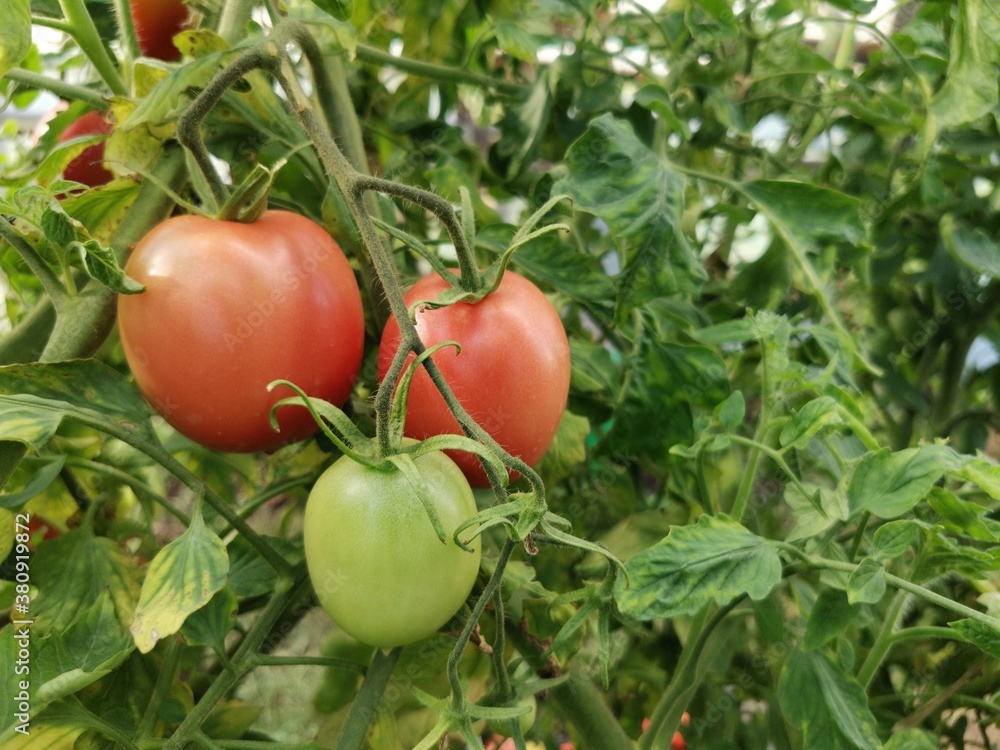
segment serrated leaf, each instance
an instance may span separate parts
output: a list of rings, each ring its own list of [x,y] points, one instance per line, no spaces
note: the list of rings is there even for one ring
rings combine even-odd
[[[977,228],[971,230],[958,223],[954,216],[949,214],[941,218],[940,225],[941,238],[947,250],[960,262],[976,273],[1000,279],[1000,246],[981,230]]]
[[[885,570],[881,564],[869,557],[862,560],[848,578],[847,589],[847,599],[852,604],[874,604],[880,601],[884,595],[886,589]]]
[[[615,413],[609,438],[622,453],[645,458],[658,464],[665,462],[673,445],[690,445],[695,438],[693,408],[712,409],[727,397],[729,392],[728,376],[725,364],[718,354],[702,346],[673,344],[650,337],[629,362],[631,377],[628,390]]]
[[[551,486],[570,474],[575,467],[586,459],[586,440],[590,432],[590,421],[567,410],[563,414],[553,440],[535,468],[542,477],[547,487]]]
[[[4,20],[0,27],[0,76],[4,75],[10,70],[20,65],[28,55],[31,48],[31,9],[29,0],[10,0],[4,9]]]
[[[19,441],[40,449],[52,438],[64,417],[112,434],[132,433],[135,438],[156,445],[158,441],[149,420],[149,406],[121,374],[96,360],[75,360],[66,362],[22,364],[0,367],[0,439]]]
[[[554,184],[553,192],[570,194],[577,209],[599,216],[608,226],[612,236],[624,256],[623,268],[617,278],[620,314],[655,297],[698,291],[707,275],[680,228],[686,179],[639,140],[630,124],[605,114],[592,121],[587,131],[571,146],[566,155],[567,175]]]
[[[716,408],[715,413],[716,417],[724,428],[729,431],[734,431],[741,425],[745,417],[745,400],[741,391],[735,391],[724,401]]]
[[[851,512],[868,511],[883,518],[894,518],[909,511],[924,498],[946,470],[955,466],[957,455],[953,450],[944,446],[930,445],[894,452],[884,449],[865,455],[856,466],[847,491],[847,496]]]
[[[71,219],[62,209],[49,206],[43,211],[41,219],[41,227],[47,241],[58,247],[65,249],[76,240],[76,229]]]
[[[793,414],[789,422],[783,427],[779,437],[780,445],[785,446],[804,447],[813,436],[825,428],[832,425],[842,425],[844,422],[837,409],[837,403],[831,396],[822,396],[809,402]]]
[[[928,495],[928,503],[946,525],[958,533],[979,541],[996,543],[999,539],[986,524],[981,516],[985,513],[985,509],[973,503],[962,500],[949,490],[939,487],[933,487]]]
[[[957,19],[952,28],[947,76],[944,84],[931,101],[931,110],[942,128],[952,127],[973,121],[991,111],[996,105],[998,98],[998,86],[996,62],[1000,55],[1000,16],[993,0],[959,0]]]
[[[139,591],[139,572],[135,559],[108,538],[95,536],[89,529],[82,527],[41,544],[32,558],[32,581],[38,588],[38,595],[32,603],[32,615],[40,629],[46,632],[60,632],[67,629],[104,599],[111,600],[122,627],[131,621]]]
[[[192,613],[185,621],[180,631],[188,645],[210,647],[217,653],[225,653],[225,639],[235,624],[235,620],[238,609],[238,603],[236,595],[230,587],[225,586],[204,606]]]
[[[101,242],[108,244],[138,195],[141,185],[131,178],[122,178],[77,194],[71,195],[62,201],[63,207],[70,216],[86,227],[91,237]]]
[[[128,277],[118,263],[113,251],[95,240],[89,240],[85,242],[75,242],[72,247],[80,254],[84,267],[90,277],[117,293],[124,294],[137,294],[145,291],[145,286]]]
[[[882,746],[876,732],[876,722],[868,706],[864,689],[854,678],[847,674],[821,650],[806,652],[796,650],[790,654],[780,674],[778,684],[778,697],[781,708],[788,722],[802,732],[802,746],[814,750],[879,750]]]
[[[8,509],[18,509],[30,500],[43,492],[52,483],[62,470],[65,464],[65,456],[59,455],[52,457],[47,457],[42,466],[34,471],[22,490],[12,493],[0,495],[0,507]]]
[[[817,598],[809,615],[809,619],[803,641],[803,649],[807,651],[815,650],[843,632],[850,626],[861,611],[861,607],[850,603],[846,592],[833,588],[824,588]]]
[[[160,550],[150,564],[130,630],[140,651],[147,654],[160,639],[176,633],[190,614],[205,605],[225,584],[229,566],[229,561],[225,546],[216,534],[206,527],[200,514],[195,514],[190,527],[183,535]]]
[[[639,620],[662,619],[695,612],[708,602],[723,604],[742,594],[748,594],[752,600],[764,599],[781,580],[781,562],[776,548],[767,540],[753,534],[731,518],[724,515],[713,516],[703,515],[694,526],[675,526],[664,540],[631,558],[626,565],[631,583],[627,588],[623,577],[619,579],[615,594],[617,602],[624,613]]]
[[[876,559],[894,559],[904,554],[919,536],[922,527],[916,521],[906,520],[891,521],[877,529],[873,537],[873,546],[872,557]]]
[[[967,619],[947,623],[948,625],[987,654],[995,658],[1000,658],[1000,621],[995,628],[975,620]]]

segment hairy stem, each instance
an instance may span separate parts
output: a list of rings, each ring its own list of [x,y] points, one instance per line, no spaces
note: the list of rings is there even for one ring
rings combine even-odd
[[[83,0],[60,0],[60,5],[76,42],[93,65],[104,82],[115,95],[127,97],[130,92],[103,43]]]
[[[95,108],[103,110],[107,107],[107,101],[104,95],[92,89],[76,85],[38,73],[18,68],[14,68],[6,72],[2,77],[28,87],[52,92],[61,98],[73,101],[82,101]]]

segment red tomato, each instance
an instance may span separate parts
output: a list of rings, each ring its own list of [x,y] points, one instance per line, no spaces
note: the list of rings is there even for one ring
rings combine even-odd
[[[145,56],[168,61],[178,60],[182,55],[173,43],[173,37],[182,30],[189,16],[189,10],[182,0],[129,0],[133,21],[141,52]]]
[[[69,163],[64,170],[64,178],[93,187],[105,184],[113,179],[113,174],[103,166],[105,147],[104,141],[88,147]],[[85,114],[65,128],[59,136],[59,141],[64,142],[76,137],[100,134],[110,134],[113,130],[113,126],[102,113],[93,111]]]
[[[311,395],[341,405],[349,396],[360,368],[364,335],[361,297],[352,268],[336,242],[313,221],[286,211],[269,211],[251,225],[186,215],[171,218],[156,227],[138,243],[124,270],[148,289],[139,295],[121,295],[118,305],[119,325],[125,353],[136,382],[153,406],[181,433],[215,450],[246,452],[271,449],[309,436],[317,430],[313,419],[303,406],[285,407],[279,411],[280,434],[268,424],[272,404],[295,393],[284,387],[268,393],[265,386],[274,379],[288,379]]]
[[[462,346],[460,355],[453,347],[441,350],[432,357],[467,412],[508,451],[532,465],[541,458],[553,438],[565,407],[569,388],[570,360],[568,341],[560,317],[545,296],[530,280],[507,270],[498,289],[477,304],[462,303],[443,308],[416,312],[416,328],[425,346],[454,339]],[[405,435],[419,439],[441,434],[464,434],[424,369],[415,375],[409,394]],[[390,319],[383,332],[379,354],[379,378],[383,379],[402,338],[395,320]],[[407,305],[435,298],[448,284],[435,273],[420,279],[405,295]],[[464,452],[448,452],[475,487],[488,486],[488,479],[476,455]]]
[[[682,735],[679,731],[675,731],[674,735],[671,742],[671,750],[686,750],[687,747]]]

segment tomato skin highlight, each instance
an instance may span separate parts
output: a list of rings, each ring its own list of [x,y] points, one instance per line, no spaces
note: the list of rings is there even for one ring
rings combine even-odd
[[[145,56],[171,62],[180,59],[181,54],[172,41],[174,36],[182,30],[189,16],[189,10],[182,0],[129,0],[132,17],[141,52]]]
[[[460,469],[441,452],[431,452],[414,459],[446,533],[447,544],[441,544],[422,504],[402,472],[372,469],[344,455],[322,474],[309,494],[304,517],[304,544],[308,570],[320,603],[339,627],[360,642],[385,648],[411,643],[434,633],[458,611],[468,596],[478,575],[481,553],[478,539],[472,545],[474,552],[465,552],[451,540],[456,528],[477,512],[474,496]]]
[[[96,187],[110,182],[115,176],[103,166],[105,151],[105,143],[101,142],[86,148],[65,167],[63,175],[66,179],[81,183],[91,187]],[[113,126],[102,112],[92,111],[86,113],[66,127],[59,136],[58,141],[62,143],[76,137],[101,134],[109,135],[113,130]]]
[[[275,379],[288,379],[313,396],[341,405],[349,398],[360,368],[364,339],[363,313],[360,292],[352,268],[336,242],[316,223],[288,211],[269,211],[251,225],[192,216],[177,216],[159,224],[138,243],[124,269],[132,278],[147,286],[145,293],[119,296],[118,311],[122,344],[137,385],[157,411],[182,434],[203,445],[220,451],[247,452],[272,449],[313,435],[318,427],[304,406],[285,406],[278,411],[279,433],[270,428],[269,413],[274,402],[296,394],[284,386],[269,393],[265,386]]]
[[[566,405],[570,376],[570,357],[567,337],[559,316],[544,294],[530,281],[508,269],[498,289],[474,305],[465,303],[416,313],[416,329],[425,347],[449,340],[457,341],[462,349],[460,354],[451,346],[436,353],[433,358],[463,407],[503,448],[532,466],[542,457],[555,434]],[[405,430],[406,436],[421,440],[438,434],[464,434],[424,368],[415,374],[409,393]],[[379,380],[383,379],[402,338],[396,320],[390,319],[382,334],[379,355]],[[447,287],[447,282],[435,273],[422,277],[404,296],[407,305],[434,298]],[[474,487],[489,487],[488,479],[476,455],[452,450],[448,454],[460,467]]]

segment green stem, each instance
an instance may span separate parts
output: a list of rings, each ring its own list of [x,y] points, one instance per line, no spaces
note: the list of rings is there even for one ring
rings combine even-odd
[[[141,56],[141,52],[132,15],[130,3],[126,0],[114,0],[114,6],[119,28],[119,36],[123,43],[127,61],[133,61]]]
[[[69,83],[55,78],[19,68],[13,68],[5,73],[2,77],[28,87],[49,91],[64,99],[71,101],[82,101],[95,108],[102,110],[106,109],[108,103],[104,95],[91,89]]]
[[[71,36],[74,31],[73,27],[69,24],[61,20],[45,16],[37,15],[33,15],[31,18],[32,25],[47,28],[51,28]]]
[[[848,409],[838,406],[837,411],[862,443],[868,451],[878,451],[881,447],[878,441],[861,420],[860,420],[852,413]]]
[[[181,648],[180,636],[175,636],[169,639],[154,689],[142,718],[137,729],[137,736],[141,737],[149,735],[155,727],[159,709],[172,688],[175,676],[180,662]]]
[[[243,39],[246,34],[246,28],[257,0],[226,0],[222,12],[219,23],[218,32],[221,37],[231,44],[238,42]]]
[[[857,529],[854,536],[848,560],[852,562],[855,560],[864,538],[864,534],[871,517],[871,513],[867,511],[863,513]]]
[[[397,647],[387,652],[377,648],[360,689],[352,704],[350,711],[333,746],[333,750],[361,750],[369,727],[401,654],[403,647]]]
[[[924,626],[916,626],[896,631],[893,635],[893,642],[896,643],[906,640],[920,638],[918,639],[940,638],[952,640],[964,641],[966,639],[957,631],[948,627]]]
[[[635,744],[624,732],[618,720],[608,706],[602,694],[592,682],[572,667],[565,681],[549,689],[549,694],[564,717],[586,741],[585,747],[595,750],[635,750]],[[519,652],[532,666],[540,676],[547,678],[556,676],[557,670],[555,663],[546,661],[538,644],[521,629],[520,623],[508,621],[508,636]]]
[[[455,708],[460,708],[465,696],[458,673],[458,666],[472,633],[488,603],[502,583],[503,575],[516,543],[508,538],[501,549],[494,571],[483,590],[454,647],[449,656],[448,663],[448,677],[451,684],[453,701],[457,704]]]
[[[792,483],[807,499],[809,496],[809,492],[788,465],[781,453],[773,449],[766,445],[755,440],[736,435],[729,435],[730,440],[755,448],[759,453],[763,453],[773,460]],[[733,517],[738,519],[741,517],[735,514],[735,507]]]
[[[182,750],[199,733],[203,724],[218,704],[254,666],[254,658],[275,623],[289,603],[295,600],[301,588],[309,586],[308,576],[303,574],[292,585],[286,578],[280,583],[276,594],[269,602],[249,631],[232,659],[232,670],[222,671],[169,739],[163,746],[166,750]]]
[[[526,88],[520,85],[507,82],[485,75],[466,70],[424,62],[390,54],[377,48],[362,44],[358,44],[355,51],[358,59],[367,63],[383,66],[390,66],[407,73],[444,83],[468,84],[510,95],[517,95],[526,93]]]
[[[174,504],[136,477],[129,473],[112,466],[73,455],[66,455],[66,465],[94,472],[108,477],[132,489],[137,496],[150,499],[176,518],[186,526],[190,525],[190,517],[183,511],[177,508]]]
[[[65,311],[69,296],[56,275],[34,247],[17,232],[9,221],[4,217],[0,215],[0,237],[12,246],[35,276],[39,279],[44,289],[55,308],[57,315]]]
[[[896,628],[904,610],[908,596],[905,591],[899,590],[895,595],[889,606],[887,615],[883,621],[879,633],[868,654],[857,674],[857,679],[862,686],[867,689],[879,668],[884,661],[893,645],[897,642],[895,636]]]
[[[0,365],[34,362],[40,357],[53,328],[56,318],[55,310],[49,298],[43,298],[37,302],[25,316],[19,320],[12,330],[0,339]]]
[[[71,29],[71,33],[78,45],[93,65],[104,82],[113,93],[119,96],[128,97],[130,92],[103,43],[83,0],[59,0],[64,15]]]

